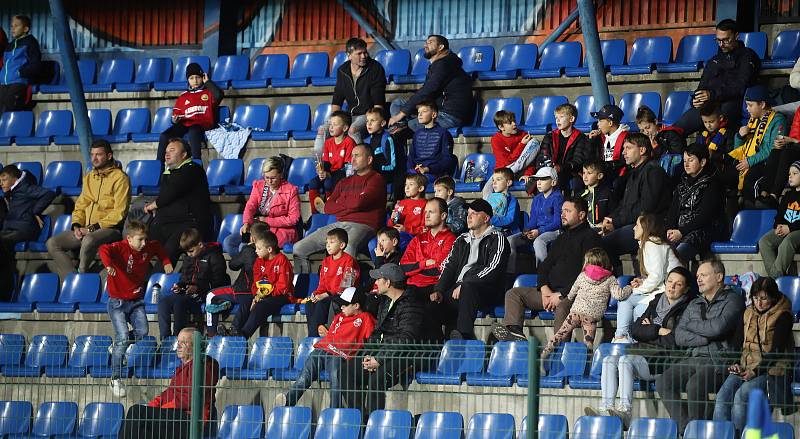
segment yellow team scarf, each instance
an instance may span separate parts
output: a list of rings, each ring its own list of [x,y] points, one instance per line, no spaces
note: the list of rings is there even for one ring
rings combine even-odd
[[[757,153],[765,135],[768,127],[775,115],[775,111],[767,110],[765,114],[760,118],[750,118],[747,125],[750,130],[750,134],[745,143],[727,154],[738,161],[752,156]],[[739,172],[738,189],[742,191],[745,177],[749,170],[747,169]]]

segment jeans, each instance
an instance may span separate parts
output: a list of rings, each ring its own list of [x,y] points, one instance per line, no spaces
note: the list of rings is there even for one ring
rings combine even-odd
[[[368,226],[359,223],[338,221],[334,223],[320,228],[296,243],[293,248],[294,262],[294,272],[298,274],[311,272],[311,266],[308,258],[313,254],[325,250],[327,232],[335,228],[343,228],[348,234],[349,241],[345,251],[356,259],[361,246],[375,235],[375,231]]]
[[[754,389],[760,389],[767,392],[767,385],[768,375],[760,375],[748,381],[743,381],[739,375],[729,374],[720,389],[717,391],[713,416],[713,420],[726,421],[732,421],[738,434],[742,432],[746,424],[747,418],[747,405],[750,391]]]
[[[717,391],[725,379],[725,369],[714,364],[710,357],[690,357],[672,365],[656,378],[656,389],[669,415],[678,425],[678,431],[684,431],[689,421],[697,419],[710,419],[712,407],[707,395]],[[684,390],[688,396],[686,400],[681,400],[681,394]]]
[[[107,306],[107,311],[114,330],[114,339],[111,362],[112,366],[112,379],[118,379],[121,375],[124,358],[127,347],[132,343],[140,340],[148,335],[149,327],[145,310],[145,305],[143,300],[124,300],[110,297]],[[129,331],[128,326],[129,322],[133,329]]]
[[[615,337],[630,337],[629,328],[633,321],[642,315],[646,310],[650,302],[654,296],[646,294],[637,294],[635,292],[625,300],[618,302],[617,309],[617,324]]]
[[[444,112],[440,109],[435,120],[437,124],[443,128],[447,129],[455,127],[460,127],[464,125],[464,121],[463,121],[448,113]],[[390,107],[390,114],[395,115],[399,113],[406,104],[409,98],[397,98],[392,103]],[[408,128],[410,128],[413,132],[419,130],[422,126],[415,117],[407,117],[406,119]]]
[[[533,243],[533,247],[536,260],[537,266],[543,262],[546,258],[548,253],[548,247],[549,243],[555,240],[559,236],[560,232],[559,230],[542,233],[534,239]]]
[[[287,402],[287,406],[295,406],[299,400],[314,381],[318,380],[320,373],[323,369],[328,371],[330,379],[330,408],[337,408],[342,407],[342,396],[339,371],[342,363],[343,358],[332,355],[325,351],[317,348],[312,351],[306,360],[298,378],[291,386],[286,396]]]
[[[776,235],[774,229],[767,232],[760,240],[758,246],[764,265],[766,271],[769,276],[775,278],[786,275],[793,262],[794,256],[800,246],[800,231],[791,232],[783,237]]]
[[[348,135],[355,141],[356,144],[361,144],[366,133],[366,114],[352,117],[352,121]],[[322,156],[325,140],[330,137],[329,130],[329,123],[327,119],[318,129],[317,135],[314,142],[314,154]]]
[[[650,373],[647,361],[643,356],[637,355],[624,355],[620,356],[614,355],[605,357],[602,364],[601,383],[601,392],[602,396],[600,409],[609,409],[614,408],[614,401],[619,387],[619,394],[620,402],[618,406],[622,411],[630,411],[632,406],[633,391],[635,378],[650,381],[655,380],[655,376]]]

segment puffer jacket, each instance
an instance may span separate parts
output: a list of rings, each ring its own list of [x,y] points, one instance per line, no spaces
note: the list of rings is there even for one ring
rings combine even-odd
[[[754,370],[757,374],[765,372],[772,376],[783,376],[791,367],[791,362],[786,358],[793,349],[792,331],[793,319],[791,313],[791,303],[785,296],[781,296],[780,300],[774,305],[763,313],[758,312],[752,304],[744,312],[744,339],[740,364],[743,370]]]
[[[739,350],[742,345],[742,319],[744,311],[744,300],[741,294],[730,286],[724,286],[714,296],[710,302],[701,294],[690,302],[674,330],[676,344],[682,347],[689,348],[689,355],[693,357],[707,357],[714,366],[722,367],[730,362],[731,353]]]
[[[678,229],[683,236],[680,242],[689,244],[694,248],[703,252],[708,250],[714,231],[720,227],[719,214],[722,210],[724,193],[716,174],[716,170],[710,166],[706,166],[698,176],[694,177],[684,174],[681,182],[675,190],[666,219],[667,229]]]
[[[471,118],[474,107],[472,92],[472,78],[462,68],[463,61],[455,54],[451,52],[445,56],[431,63],[427,71],[425,81],[422,87],[408,99],[402,110],[407,115],[414,114],[416,110],[416,105],[425,100],[435,100],[439,111],[453,116],[463,123],[468,122]]]
[[[131,197],[131,188],[128,175],[114,163],[109,167],[102,169],[94,169],[83,177],[82,191],[75,203],[72,219],[72,225],[84,227],[96,224],[103,228],[122,228],[130,205]]]
[[[375,327],[365,343],[365,349],[382,364],[386,364],[385,361],[395,359],[399,356],[403,356],[401,352],[410,352],[414,350],[412,345],[420,340],[422,336],[424,309],[422,305],[412,294],[411,290],[407,290],[393,303],[385,296],[381,296],[376,321]]]
[[[180,278],[177,284],[182,287],[193,285],[197,286],[197,291],[193,296],[199,302],[204,300],[207,292],[212,289],[223,286],[230,285],[230,278],[227,273],[227,269],[225,259],[222,252],[222,247],[217,243],[211,243],[205,244],[205,247],[199,255],[195,257],[190,257],[186,254],[181,270]]]
[[[697,89],[711,91],[710,100],[715,100],[720,102],[729,101],[741,101],[746,89],[755,84],[760,66],[760,61],[757,54],[739,41],[737,47],[726,53],[721,50],[704,65],[702,76]]]
[[[274,194],[270,203],[269,209],[264,221],[277,236],[280,248],[287,243],[293,243],[299,240],[297,225],[300,218],[300,204],[297,187],[285,180]],[[243,220],[245,224],[252,224],[255,217],[260,217],[259,208],[264,193],[265,179],[253,181],[252,190],[244,209]]]
[[[2,221],[2,230],[14,230],[25,233],[24,240],[34,240],[39,234],[41,228],[37,219],[50,204],[55,197],[55,193],[47,189],[32,183],[30,179],[23,175],[12,190],[2,196],[4,204],[3,209],[6,212]]]
[[[680,358],[679,349],[676,344],[674,330],[677,324],[690,301],[695,297],[693,293],[688,292],[675,302],[663,318],[661,325],[642,323],[646,319],[652,323],[657,316],[657,305],[665,293],[658,294],[649,304],[645,312],[630,325],[630,334],[638,342],[626,349],[626,355],[642,355],[648,359],[648,366],[651,374],[659,374],[671,364],[675,362]],[[660,328],[671,329],[671,333],[664,335],[659,335]]]

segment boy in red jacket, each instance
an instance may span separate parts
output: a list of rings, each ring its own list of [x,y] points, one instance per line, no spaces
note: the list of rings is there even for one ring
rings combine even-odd
[[[151,269],[151,260],[155,257],[161,261],[167,274],[173,271],[170,259],[161,244],[154,240],[147,240],[147,225],[139,221],[133,220],[128,223],[126,239],[121,241],[102,245],[97,252],[108,273],[107,286],[109,297],[107,309],[115,334],[112,356],[112,372],[111,385],[112,393],[118,397],[124,397],[127,391],[121,380],[122,360],[128,345],[148,335],[148,323],[143,300],[147,279]],[[129,332],[128,324],[134,329]]]
[[[428,180],[423,174],[407,174],[405,182],[405,192],[406,198],[397,202],[394,210],[387,221],[387,226],[395,228],[400,232],[404,232],[414,236],[422,232],[423,226],[423,213],[426,202],[425,191]]]
[[[348,244],[348,236],[346,230],[339,228],[332,228],[326,235],[326,250],[328,254],[322,262],[320,273],[319,285],[305,304],[309,337],[320,337],[319,327],[325,325],[329,320],[329,313],[333,296],[339,295],[342,290],[357,284],[359,273],[359,268],[355,259],[344,251]]]
[[[324,211],[324,199],[320,194],[331,193],[338,182],[347,176],[352,175],[350,166],[352,150],[356,143],[348,134],[352,118],[348,112],[339,110],[332,113],[330,117],[329,129],[330,137],[324,143],[322,156],[317,165],[317,176],[309,182],[309,199],[311,203],[313,213]]]
[[[376,321],[371,314],[362,310],[366,297],[363,291],[354,287],[349,287],[333,299],[341,308],[341,312],[334,317],[330,329],[324,338],[317,342],[306,361],[298,379],[292,384],[288,393],[279,393],[276,397],[275,406],[294,406],[313,382],[319,378],[319,374],[323,368],[330,374],[330,408],[342,407],[341,387],[339,383],[339,370],[343,361],[350,361],[354,353],[358,351],[374,329]]]
[[[251,291],[254,297],[248,318],[239,329],[240,333],[248,338],[254,334],[261,325],[265,323],[268,316],[278,314],[283,306],[290,303],[293,293],[293,272],[291,264],[287,257],[281,252],[276,235],[271,232],[267,232],[265,237],[254,242],[257,258],[253,266],[253,283]]]
[[[209,80],[208,76],[197,63],[189,63],[186,68],[186,75],[189,88],[178,97],[173,108],[172,117],[173,125],[161,133],[157,153],[157,159],[164,163],[165,150],[171,138],[181,138],[187,134],[193,159],[201,159],[201,148],[205,131],[215,127],[218,108],[223,98],[224,94],[214,82]]]

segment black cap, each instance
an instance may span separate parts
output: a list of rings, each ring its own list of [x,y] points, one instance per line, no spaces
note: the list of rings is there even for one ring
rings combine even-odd
[[[354,287],[350,287],[343,290],[340,294],[333,297],[333,301],[339,305],[344,306],[356,303],[362,304],[366,296],[362,289]]]
[[[493,217],[493,210],[489,202],[483,199],[477,199],[466,205],[468,206],[466,207],[476,212],[482,212],[486,213],[489,217]]]
[[[607,119],[613,121],[611,122],[620,123],[624,115],[623,111],[615,105],[604,105],[600,110],[595,112],[591,112],[591,116],[599,120],[602,119]]]
[[[191,63],[187,65],[186,70],[186,76],[187,80],[190,76],[194,75],[197,75],[202,77],[204,73],[202,67],[197,63]]]
[[[768,90],[765,86],[758,84],[760,85],[755,85],[746,89],[745,95],[744,97],[746,101],[757,102],[765,102],[769,103],[770,99]]]

